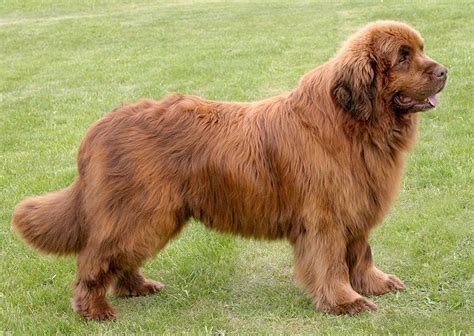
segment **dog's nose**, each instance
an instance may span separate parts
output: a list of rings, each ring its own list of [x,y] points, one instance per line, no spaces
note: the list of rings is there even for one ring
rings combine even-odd
[[[439,65],[438,66],[437,65],[433,71],[433,73],[438,79],[442,80],[446,79],[448,71],[448,69],[443,66]]]

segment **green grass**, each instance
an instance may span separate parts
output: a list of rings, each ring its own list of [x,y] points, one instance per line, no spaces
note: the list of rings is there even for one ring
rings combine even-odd
[[[472,2],[409,1],[343,2],[338,3],[298,1],[292,2],[234,2],[180,1],[174,4],[152,1],[74,1],[6,0],[0,8],[0,331],[21,335],[64,333],[113,335],[134,333],[173,334],[439,334],[454,335],[474,333],[473,308],[474,129],[472,92],[474,19]],[[90,124],[115,106],[144,97],[159,98],[171,91],[200,95],[211,99],[252,101],[290,90],[304,73],[331,57],[348,35],[368,22],[378,19],[399,19],[416,27],[425,38],[427,53],[450,69],[449,83],[441,96],[441,107],[423,115],[417,148],[410,156],[400,196],[390,216],[374,232],[371,240],[376,261],[381,269],[397,274],[407,285],[407,291],[375,298],[379,311],[351,317],[327,315],[314,310],[310,301],[292,282],[292,252],[286,242],[258,242],[210,233],[198,224],[191,224],[177,240],[144,267],[144,275],[163,281],[167,286],[161,294],[153,297],[112,300],[122,319],[104,324],[86,323],[70,309],[71,284],[75,274],[75,259],[39,255],[16,237],[10,227],[12,208],[23,198],[63,188],[71,182],[76,174],[75,155],[82,137]]]

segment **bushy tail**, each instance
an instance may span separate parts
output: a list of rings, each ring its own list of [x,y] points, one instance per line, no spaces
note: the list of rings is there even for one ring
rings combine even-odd
[[[82,213],[80,192],[78,179],[72,185],[62,190],[37,197],[29,198],[19,203],[15,208],[12,221],[13,226],[27,242],[36,248],[44,252],[58,254],[62,255],[67,254],[76,253],[80,251],[85,240],[84,234],[84,219]]]

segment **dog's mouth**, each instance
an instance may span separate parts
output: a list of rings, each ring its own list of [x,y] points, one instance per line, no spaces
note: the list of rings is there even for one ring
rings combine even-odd
[[[396,109],[405,112],[421,112],[429,110],[437,106],[439,102],[436,94],[428,97],[423,100],[418,100],[401,94],[397,94],[393,99],[394,104]]]

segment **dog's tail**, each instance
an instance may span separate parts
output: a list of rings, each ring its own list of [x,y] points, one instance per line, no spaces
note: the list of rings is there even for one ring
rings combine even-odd
[[[44,252],[62,255],[76,253],[80,251],[85,241],[84,218],[81,203],[79,180],[76,180],[73,184],[62,190],[37,197],[29,198],[19,203],[15,208],[12,220],[12,225],[27,242],[36,248]]]

